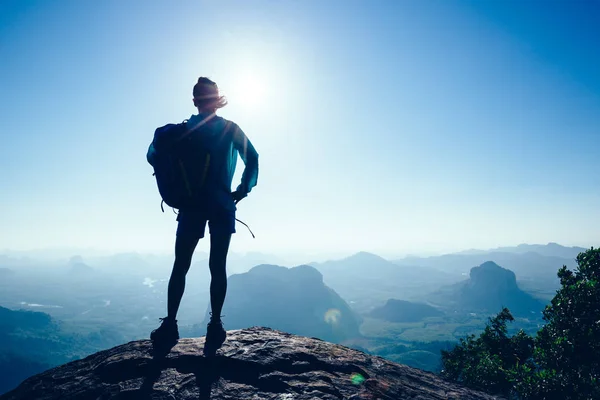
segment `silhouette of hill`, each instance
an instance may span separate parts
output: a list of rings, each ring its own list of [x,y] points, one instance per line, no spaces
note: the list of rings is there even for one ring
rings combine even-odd
[[[69,270],[68,272],[74,276],[88,276],[94,273],[94,269],[88,265],[84,262],[82,256],[72,256],[68,263]]]
[[[285,261],[279,257],[273,255],[257,252],[248,252],[243,254],[232,252],[228,254],[227,265],[228,274],[238,274],[247,272],[254,267],[260,265],[286,265]]]
[[[25,311],[14,311],[0,306],[0,324],[1,334],[6,334],[18,329],[19,330],[25,332],[40,330],[53,330],[57,327],[54,325],[50,315],[41,312]],[[0,347],[4,344],[1,340],[0,342]]]
[[[107,399],[253,399],[304,400],[328,399],[437,400],[445,399],[482,400],[499,399],[443,380],[439,376],[392,362],[338,345],[263,328],[252,328],[229,332],[229,338],[216,357],[206,358],[201,355],[204,338],[180,340],[167,356],[152,358],[149,340],[132,342],[92,355],[82,360],[72,362],[27,379],[16,389],[0,397],[1,400]]]
[[[471,269],[469,279],[465,281],[443,288],[433,294],[431,299],[433,303],[438,303],[441,307],[459,309],[465,311],[481,311],[489,313],[497,313],[504,307],[508,307],[514,315],[525,316],[539,316],[545,305],[543,302],[522,291],[517,284],[515,274],[511,271],[501,267],[493,262],[489,261]]]
[[[345,301],[333,290],[324,284],[322,275],[311,266],[302,266],[291,268],[269,265],[261,265],[253,268],[247,273],[233,275],[229,278],[227,299],[223,311],[224,319],[227,329],[235,329],[258,325],[286,331],[295,334],[314,337],[339,343],[359,336],[359,321]],[[202,327],[208,322],[208,311],[204,320]]]
[[[445,314],[436,308],[423,303],[416,303],[402,300],[390,299],[384,306],[374,309],[369,315],[374,318],[382,319],[391,322],[417,322],[429,317],[437,317],[442,316]]]
[[[117,340],[106,342],[102,336],[102,332],[94,332],[87,335],[75,335],[64,332],[59,324],[46,313],[29,311],[11,310],[0,306],[0,393],[10,390],[25,378],[50,367],[62,364],[84,356],[106,347],[107,342],[111,345],[121,342]]]
[[[49,353],[55,353],[60,352],[60,344],[57,339],[58,328],[49,315],[40,312],[24,311],[14,311],[0,306],[0,371],[4,371],[0,376],[0,394],[14,387],[24,379],[32,374],[40,372],[52,365],[56,365],[63,362],[70,361],[64,357],[53,361]]]
[[[452,275],[434,268],[409,265],[397,265],[374,254],[361,252],[347,258],[320,263],[311,264],[323,274],[325,283],[338,292],[357,312],[368,312],[389,299],[401,297],[408,300],[420,299],[423,294],[434,290],[440,287],[461,280],[460,276]]]

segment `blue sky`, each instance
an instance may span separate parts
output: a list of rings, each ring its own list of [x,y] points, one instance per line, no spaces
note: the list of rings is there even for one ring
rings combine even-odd
[[[600,26],[598,1],[342,1],[60,1],[6,0],[0,4],[0,194],[0,250],[58,247],[93,248],[114,251],[171,251],[176,227],[173,213],[160,213],[160,199],[145,154],[155,128],[192,115],[191,90],[198,76],[209,76],[217,82],[231,103],[220,114],[241,125],[261,155],[259,184],[239,206],[238,217],[250,224],[258,237],[254,241],[241,225],[231,247],[237,251],[316,253],[371,251],[386,255],[554,241],[568,245],[597,246],[600,238],[600,158],[597,153],[600,130]]]

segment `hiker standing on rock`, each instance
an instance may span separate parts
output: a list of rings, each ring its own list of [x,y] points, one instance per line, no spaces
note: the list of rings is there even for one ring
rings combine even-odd
[[[226,336],[221,319],[221,313],[227,290],[226,260],[232,234],[235,233],[236,204],[246,196],[257,183],[258,173],[258,154],[242,130],[234,123],[216,115],[216,110],[228,104],[220,94],[216,83],[205,77],[200,77],[193,89],[193,101],[198,113],[180,124],[170,124],[157,129],[147,156],[148,162],[153,166],[159,190],[164,202],[179,210],[175,247],[175,259],[168,287],[168,313],[159,327],[151,333],[150,338],[156,344],[174,344],[179,338],[176,317],[184,291],[186,275],[190,267],[193,254],[199,240],[204,237],[207,223],[210,231],[210,250],[209,265],[211,276],[210,291],[211,317],[207,327],[205,354],[212,354],[224,344]],[[239,153],[245,165],[240,185],[232,193],[231,186]]]

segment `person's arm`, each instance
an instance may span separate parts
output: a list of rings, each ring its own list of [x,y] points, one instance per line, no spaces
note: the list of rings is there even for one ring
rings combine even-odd
[[[257,185],[258,173],[258,154],[250,141],[242,130],[235,124],[233,138],[233,144],[235,149],[237,149],[245,165],[240,184],[234,193],[234,197],[236,203],[249,194],[253,187]]]

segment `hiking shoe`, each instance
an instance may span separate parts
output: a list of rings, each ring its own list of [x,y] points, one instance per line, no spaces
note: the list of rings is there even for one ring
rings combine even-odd
[[[171,320],[165,317],[166,318],[159,318],[162,322],[159,328],[152,331],[150,335],[150,339],[154,342],[163,343],[175,343],[179,338],[179,334],[176,320]]]
[[[215,317],[211,315],[211,319],[207,326],[207,332],[205,340],[204,353],[206,355],[214,355],[218,349],[222,346],[225,341],[227,335],[222,323],[220,317]]]

